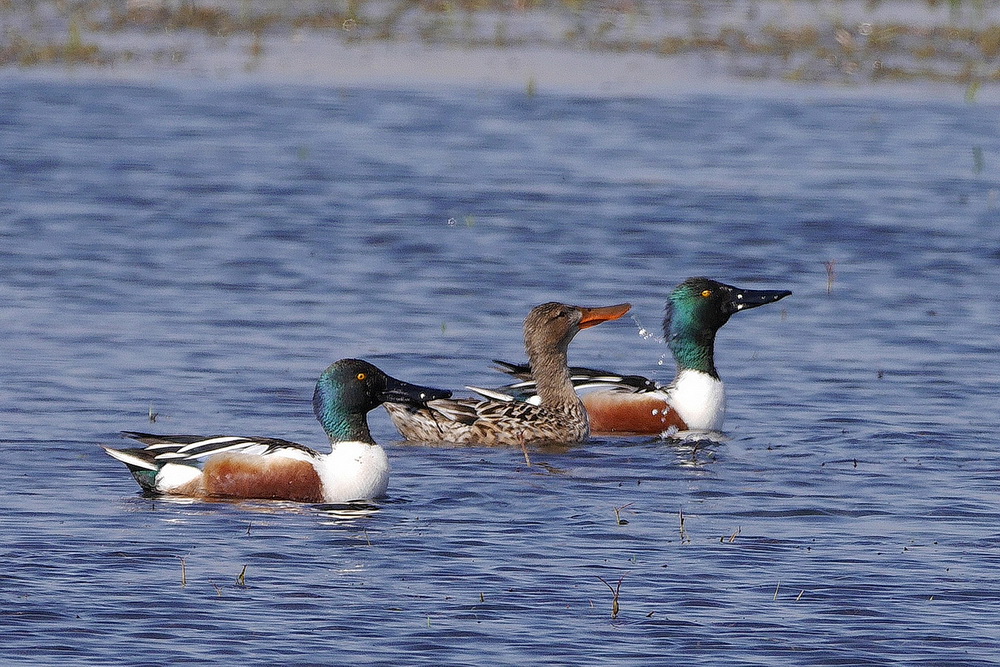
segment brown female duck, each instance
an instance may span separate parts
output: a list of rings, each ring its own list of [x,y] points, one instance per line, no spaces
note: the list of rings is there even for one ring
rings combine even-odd
[[[582,329],[622,317],[631,307],[630,303],[592,309],[551,302],[534,307],[524,321],[524,339],[532,375],[537,384],[538,405],[524,402],[502,393],[470,388],[483,394],[485,398],[433,400],[421,406],[384,405],[404,438],[419,441],[437,441],[489,445],[519,445],[535,443],[571,443],[585,441],[589,435],[589,423],[587,413],[572,384],[567,361],[568,346],[576,334]]]

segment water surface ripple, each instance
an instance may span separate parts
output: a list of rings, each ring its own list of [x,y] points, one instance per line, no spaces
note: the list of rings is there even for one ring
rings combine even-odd
[[[744,664],[748,665],[995,664],[1000,647],[997,417],[998,159],[997,107],[938,101],[696,94],[660,99],[616,99],[446,90],[427,92],[180,83],[138,85],[50,82],[13,77],[0,83],[0,404],[4,420],[0,456],[0,607],[3,663],[156,665],[216,662],[262,664]],[[731,392],[726,441],[694,449],[647,438],[593,441],[580,447],[534,452],[402,443],[382,410],[371,413],[373,430],[394,464],[389,498],[369,508],[143,498],[122,466],[100,451],[121,429],[274,435],[321,447],[324,437],[309,408],[314,378],[335,358],[360,356],[409,381],[454,388],[498,383],[488,359],[522,359],[520,322],[531,305],[554,299],[587,305],[633,302],[635,317],[584,331],[570,349],[573,362],[669,379],[673,368],[661,342],[639,336],[639,325],[656,331],[669,288],[688,275],[707,275],[742,286],[794,290],[793,298],[737,317],[720,332],[716,362]],[[612,620],[612,593],[601,580],[620,586],[620,613]]]

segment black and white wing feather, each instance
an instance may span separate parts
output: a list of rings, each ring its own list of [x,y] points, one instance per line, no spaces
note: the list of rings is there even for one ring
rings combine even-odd
[[[570,367],[571,382],[577,391],[595,389],[610,389],[638,393],[650,392],[663,389],[658,383],[643,376],[635,375],[621,375],[609,371],[579,367]],[[519,380],[518,382],[500,387],[490,391],[502,395],[506,395],[515,400],[529,401],[536,396],[536,385],[531,375],[530,368],[527,364],[514,364],[500,360],[493,360],[497,369]],[[479,389],[469,387],[473,390],[482,393]]]
[[[256,455],[268,455],[280,453],[298,458],[315,455],[315,451],[301,444],[276,438],[231,436],[159,435],[134,432],[122,432],[123,436],[139,441],[145,445],[142,451],[159,463],[174,462],[195,462],[220,453],[238,453]]]

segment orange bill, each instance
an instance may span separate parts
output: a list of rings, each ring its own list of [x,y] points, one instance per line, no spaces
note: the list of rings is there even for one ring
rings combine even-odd
[[[631,308],[631,304],[626,303],[611,306],[594,308],[588,308],[578,307],[582,314],[582,318],[579,325],[580,330],[591,327],[607,321],[618,319],[627,313]]]

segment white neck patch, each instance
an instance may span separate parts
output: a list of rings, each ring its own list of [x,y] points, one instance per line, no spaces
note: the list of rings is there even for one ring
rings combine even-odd
[[[389,462],[385,452],[381,446],[352,441],[334,443],[332,452],[321,457],[316,467],[323,485],[325,501],[333,503],[372,499],[383,496],[388,486],[389,470]]]
[[[725,389],[722,381],[700,371],[689,369],[683,369],[667,389],[668,401],[691,430],[717,431],[721,429],[724,419],[726,406]]]

